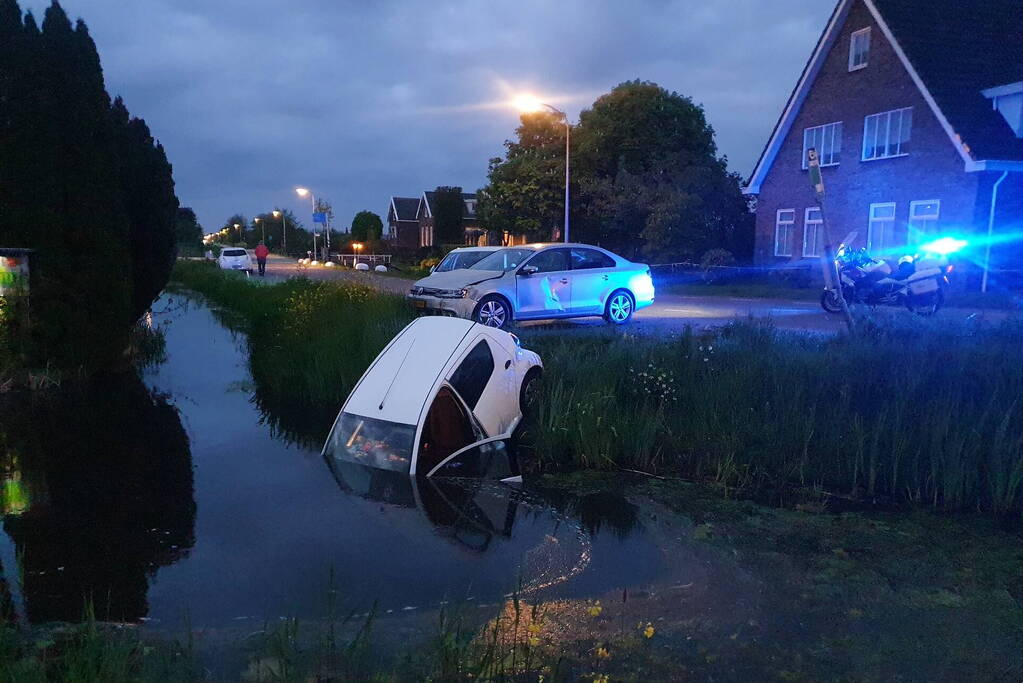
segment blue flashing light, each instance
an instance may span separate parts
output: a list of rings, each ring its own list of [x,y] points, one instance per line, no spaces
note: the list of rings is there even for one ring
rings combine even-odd
[[[944,255],[948,255],[961,250],[967,246],[968,242],[965,240],[952,237],[943,237],[926,244],[920,247],[920,252]]]

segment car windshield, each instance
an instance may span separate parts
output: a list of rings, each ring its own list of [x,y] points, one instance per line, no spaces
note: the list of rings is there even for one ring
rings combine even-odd
[[[445,272],[460,269],[465,269],[480,261],[489,252],[483,251],[463,251],[459,252],[451,252],[439,263],[434,272]]]
[[[324,450],[325,454],[340,462],[349,462],[381,469],[405,472],[409,472],[415,435],[415,426],[359,416],[349,413],[342,413],[329,436]]]
[[[518,267],[527,259],[535,253],[533,249],[515,248],[508,248],[494,252],[473,265],[469,269],[479,270],[508,272]]]
[[[226,256],[245,256],[247,252],[242,249],[227,249],[223,250],[222,254]]]

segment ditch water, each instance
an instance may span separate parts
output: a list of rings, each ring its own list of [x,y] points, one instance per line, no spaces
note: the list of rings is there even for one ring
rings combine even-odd
[[[645,532],[635,507],[610,493],[577,498],[497,484],[419,481],[362,470],[331,471],[316,449],[274,433],[278,419],[257,409],[243,336],[228,330],[206,306],[177,296],[159,301],[154,316],[166,333],[167,361],[141,375],[101,377],[80,388],[3,407],[0,424],[3,530],[0,534],[1,602],[9,616],[33,623],[79,619],[89,599],[99,619],[168,626],[213,627],[278,617],[316,618],[325,614],[332,585],[346,608],[400,613],[451,602],[494,602],[513,590],[550,598],[594,596],[654,579],[664,566],[663,554]]]

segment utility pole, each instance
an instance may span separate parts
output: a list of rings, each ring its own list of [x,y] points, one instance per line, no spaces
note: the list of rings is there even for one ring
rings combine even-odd
[[[824,240],[824,246],[821,258],[821,264],[826,288],[834,292],[843,314],[849,333],[853,334],[855,326],[852,315],[844,296],[840,274],[835,257],[835,252],[825,208],[825,190],[817,150],[812,147],[808,152],[808,165],[810,181],[817,199],[821,217]]]

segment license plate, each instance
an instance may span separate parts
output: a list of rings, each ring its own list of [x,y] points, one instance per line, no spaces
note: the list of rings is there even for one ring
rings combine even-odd
[[[414,306],[417,308],[426,308],[426,301],[424,300],[414,300]]]

